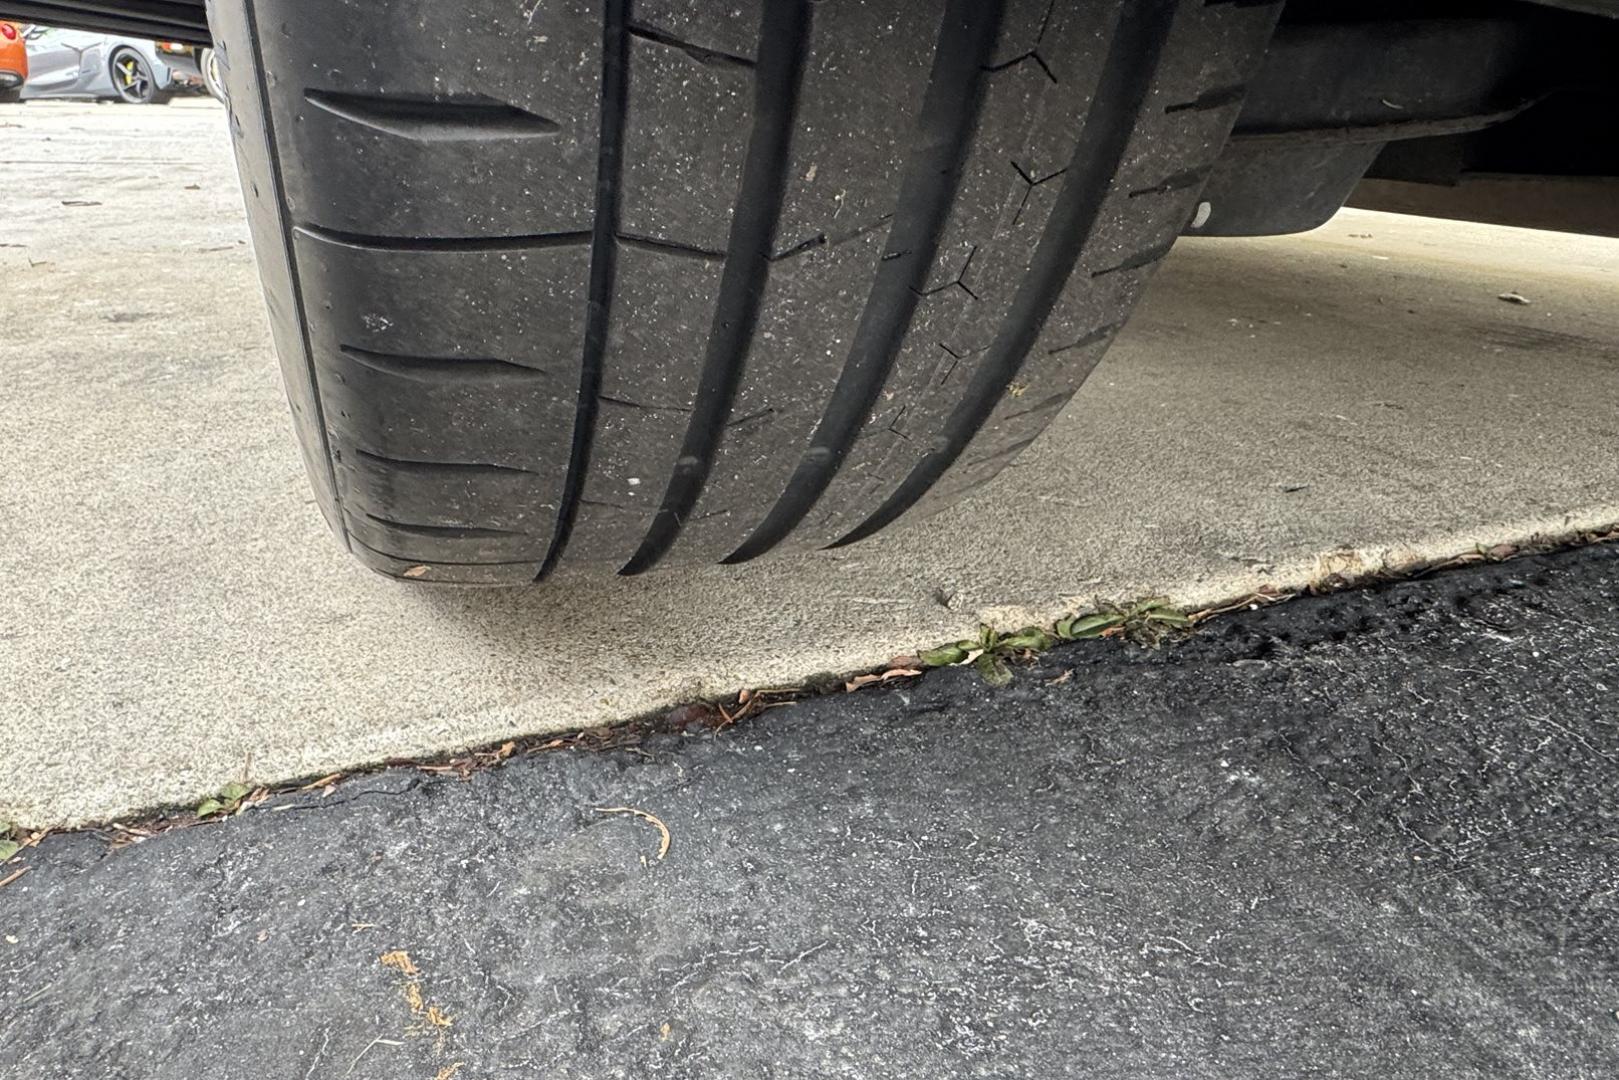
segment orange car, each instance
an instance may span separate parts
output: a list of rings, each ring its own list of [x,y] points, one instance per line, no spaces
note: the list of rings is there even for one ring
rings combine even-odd
[[[21,28],[13,23],[0,21],[0,103],[11,103],[20,100],[21,90],[28,74],[28,58]]]

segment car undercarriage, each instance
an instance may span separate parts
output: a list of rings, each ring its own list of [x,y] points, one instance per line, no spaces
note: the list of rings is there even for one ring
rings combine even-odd
[[[1492,2],[1291,0],[1227,148],[1205,188],[1206,200],[1218,209],[1198,231],[1204,235],[1249,235],[1312,229],[1343,204],[1497,223],[1619,236],[1619,139],[1592,137],[1613,128],[1619,109],[1619,0],[1496,0]],[[0,0],[0,17],[202,45],[212,44],[204,0]]]

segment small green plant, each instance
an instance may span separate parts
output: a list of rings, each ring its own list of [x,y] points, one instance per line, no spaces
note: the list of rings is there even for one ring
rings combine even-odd
[[[21,844],[16,838],[19,831],[11,822],[0,821],[0,863],[4,863],[13,857],[20,850]]]
[[[234,782],[226,785],[215,797],[207,798],[196,807],[197,818],[224,817],[240,812],[244,801],[252,790],[245,784]]]
[[[1002,635],[989,626],[981,626],[978,637],[961,641],[922,653],[920,659],[930,666],[946,666],[970,662],[990,686],[1000,687],[1011,683],[1012,675],[1007,660],[1022,653],[1042,651],[1051,647],[1053,639],[1046,631],[1033,627]]]
[[[1148,647],[1155,647],[1176,631],[1189,629],[1194,625],[1192,619],[1172,607],[1166,598],[1150,598],[1127,605],[1105,605],[1096,613],[1068,618],[1057,622],[1056,635],[1063,640],[1076,640],[1109,636],[1119,636]]]
[[[1105,636],[1120,637],[1154,648],[1175,632],[1191,628],[1194,620],[1171,607],[1167,599],[1151,598],[1126,605],[1107,605],[1097,612],[1063,618],[1049,632],[1034,626],[1003,634],[988,626],[981,626],[978,636],[921,653],[919,659],[928,666],[939,667],[970,663],[991,686],[1002,687],[1013,681],[1008,660],[1027,654],[1045,651],[1058,642],[1100,638]]]

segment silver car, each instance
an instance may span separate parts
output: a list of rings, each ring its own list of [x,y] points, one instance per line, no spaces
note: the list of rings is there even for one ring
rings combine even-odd
[[[25,30],[30,73],[22,89],[23,100],[62,98],[120,100],[133,103],[163,103],[183,83],[179,75],[163,61],[153,41],[107,35],[95,32],[35,26]]]

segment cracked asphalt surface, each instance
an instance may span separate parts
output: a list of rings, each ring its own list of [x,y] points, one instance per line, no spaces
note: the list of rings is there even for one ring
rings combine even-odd
[[[400,769],[266,804],[222,825],[182,829],[116,852],[91,834],[54,836],[10,866],[30,869],[0,890],[0,1077],[391,1077],[1267,1077],[1613,1077],[1619,1058],[1619,620],[1619,546],[1523,559],[1237,614],[1157,653],[1100,641],[1056,649],[997,692],[963,669],[778,709],[722,734],[656,736],[627,751],[540,753],[461,781]],[[668,823],[673,846],[661,861],[653,824],[604,807],[638,807]]]

